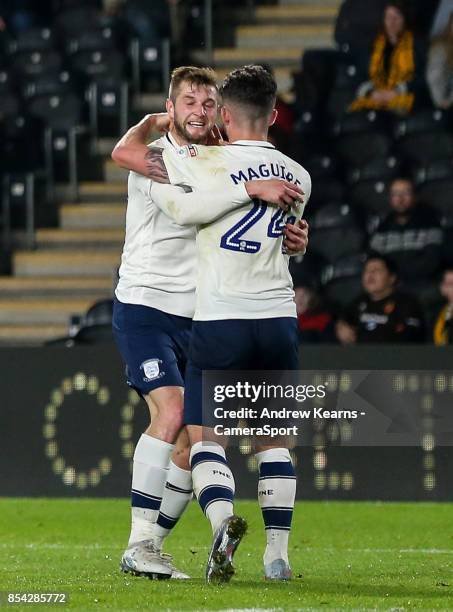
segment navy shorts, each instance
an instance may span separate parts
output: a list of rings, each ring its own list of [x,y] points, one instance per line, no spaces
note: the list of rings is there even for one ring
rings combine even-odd
[[[193,321],[192,337],[186,374],[184,418],[186,424],[202,425],[202,370],[297,370],[299,366],[298,328],[297,319],[292,317],[276,318],[247,320],[243,319],[212,321]]]
[[[115,298],[113,312],[113,331],[114,337],[126,367],[126,373],[127,383],[142,395],[146,395],[151,391],[160,387],[169,386],[184,386],[184,379],[191,333],[192,319],[170,314],[148,306],[122,303]]]

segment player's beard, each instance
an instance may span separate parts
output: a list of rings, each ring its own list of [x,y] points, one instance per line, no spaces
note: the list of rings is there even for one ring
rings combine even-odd
[[[183,139],[189,143],[196,144],[204,144],[208,137],[210,130],[213,128],[207,123],[204,130],[199,132],[199,136],[194,136],[186,127],[189,121],[189,120],[184,123],[178,119],[175,113],[173,124],[174,122],[174,128],[179,137]]]

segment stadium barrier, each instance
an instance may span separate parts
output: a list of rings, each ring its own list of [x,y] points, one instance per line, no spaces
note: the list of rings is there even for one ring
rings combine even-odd
[[[124,382],[123,368],[114,345],[84,347],[0,348],[0,370],[3,374],[0,381],[0,495],[5,496],[120,497],[129,495],[132,458],[136,441],[146,425],[147,410],[138,397]],[[453,370],[448,372],[448,366],[453,363],[453,348],[368,346],[349,349],[325,346],[301,347],[301,367],[334,378],[347,370],[395,370],[395,384],[405,387],[410,406],[424,413],[425,429],[420,433],[418,445],[353,447],[336,443],[338,424],[334,419],[314,431],[305,445],[292,449],[298,476],[298,498],[305,499],[453,500]],[[250,441],[245,439],[229,452],[239,498],[255,498],[257,485],[256,462],[250,451]],[[451,409],[452,417],[444,419],[441,439],[436,434],[435,397],[442,397]]]

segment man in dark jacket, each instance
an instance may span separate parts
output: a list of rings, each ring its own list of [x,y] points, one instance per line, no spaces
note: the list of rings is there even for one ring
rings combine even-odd
[[[429,207],[417,203],[415,195],[413,182],[407,178],[395,178],[390,185],[390,211],[370,239],[369,245],[370,249],[383,255],[387,255],[394,260],[398,268],[400,280],[406,285],[410,286],[414,282],[422,284],[427,281],[431,281],[439,271],[442,261],[442,252],[443,232],[437,212]]]
[[[393,261],[384,256],[375,253],[369,255],[363,269],[362,282],[364,293],[357,298],[345,309],[336,325],[336,335],[341,344],[367,343],[399,343],[424,342],[424,321],[420,305],[414,297],[396,290],[397,274],[397,269]]]

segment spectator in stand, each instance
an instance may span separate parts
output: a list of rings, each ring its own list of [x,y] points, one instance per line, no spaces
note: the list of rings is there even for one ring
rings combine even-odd
[[[384,12],[383,29],[375,39],[369,64],[368,73],[369,79],[359,87],[356,100],[349,107],[349,111],[358,111],[370,109],[388,111],[400,114],[406,114],[412,110],[418,94],[424,91],[424,51],[407,24],[407,17],[403,6],[399,0],[395,0],[386,4]]]
[[[335,26],[334,38],[340,48],[345,51],[368,51],[371,43],[375,37],[382,22],[382,14],[388,0],[369,0],[365,2],[362,0],[344,0],[340,7]]]
[[[295,286],[295,300],[297,312],[299,331],[299,341],[302,343],[335,343],[335,333],[332,315],[325,306],[322,299],[313,284],[307,282]]]
[[[453,344],[453,268],[449,268],[444,271],[440,287],[440,292],[447,302],[440,311],[434,325],[433,336],[434,344],[438,346]]]
[[[427,66],[426,77],[433,103],[438,107],[444,109],[452,108],[453,100],[453,11],[450,15],[446,28],[441,35],[432,40],[429,52]]]
[[[369,248],[383,255],[387,255],[394,259],[398,267],[400,278],[403,282],[409,284],[430,282],[440,270],[442,261],[442,252],[443,232],[438,214],[432,208],[418,203],[416,197],[413,182],[410,178],[396,178],[391,182],[389,191],[390,211],[379,225],[369,241]]]
[[[421,308],[416,298],[401,292],[396,289],[398,277],[396,264],[390,259],[376,253],[371,253],[365,263],[362,276],[363,293],[345,309],[336,324],[336,335],[339,342],[344,345],[359,343],[401,343],[424,342],[424,320]]]

